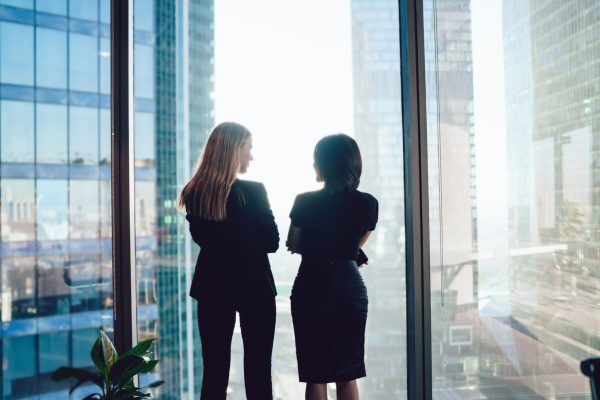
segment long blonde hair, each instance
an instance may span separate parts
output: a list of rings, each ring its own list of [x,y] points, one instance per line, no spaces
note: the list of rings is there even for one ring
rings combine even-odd
[[[226,207],[228,198],[240,168],[240,149],[243,144],[251,135],[248,129],[240,124],[232,122],[223,122],[214,127],[198,160],[196,171],[188,183],[182,189],[179,200],[179,206],[190,214],[217,221],[224,221],[227,215]]]

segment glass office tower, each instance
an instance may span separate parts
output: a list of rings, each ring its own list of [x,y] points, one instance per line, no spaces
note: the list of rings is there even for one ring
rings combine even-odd
[[[405,255],[403,153],[400,54],[398,4],[387,0],[351,0],[354,119],[354,136],[360,148],[363,162],[360,190],[373,194],[379,201],[379,221],[374,235],[366,245],[365,251],[371,259],[372,268],[366,267],[362,272],[369,291],[370,299],[368,323],[369,329],[366,339],[368,376],[361,381],[363,392],[368,398],[377,399],[405,398],[406,394],[406,370]]]
[[[424,4],[430,199],[432,357],[433,398],[447,399],[540,398],[589,399],[589,385],[578,369],[582,359],[600,354],[598,303],[600,295],[597,242],[597,198],[598,62],[600,53],[599,4],[594,1],[557,2],[548,0],[459,1],[425,0]]]
[[[189,237],[186,220],[176,207],[179,191],[188,180],[207,136],[214,123],[213,84],[214,64],[213,24],[214,14],[212,0],[134,0],[134,92],[135,96],[136,240],[138,307],[138,338],[158,337],[155,350],[161,362],[154,376],[145,379],[161,378],[166,383],[156,392],[165,399],[195,398],[200,391],[202,374],[201,351],[196,319],[195,302],[187,294],[198,250]],[[157,307],[156,319],[144,319],[141,315],[144,305]],[[155,247],[149,249],[144,247],[146,233]],[[137,177],[148,176],[148,181]]]
[[[0,180],[1,280],[2,398],[65,398],[67,384],[56,384],[49,378],[52,371],[62,365],[81,367],[91,366],[89,351],[100,328],[112,335],[111,209],[110,136],[110,0],[36,0],[2,0],[0,4]],[[140,307],[143,320],[155,319],[156,307],[149,305]]]
[[[0,5],[0,166],[2,282],[2,398],[65,398],[69,383],[54,383],[49,376],[58,366],[92,367],[89,352],[100,328],[112,335],[110,87],[110,0],[1,0]],[[135,0],[134,5],[135,168],[135,215],[138,306],[137,311],[139,340],[158,336],[157,357],[161,359],[160,367],[150,379],[159,377],[167,382],[160,390],[161,398],[181,398],[200,389],[202,369],[195,313],[185,289],[189,263],[198,251],[186,239],[187,228],[174,206],[178,191],[192,168],[213,121],[212,83],[213,67],[213,13],[211,1]]]

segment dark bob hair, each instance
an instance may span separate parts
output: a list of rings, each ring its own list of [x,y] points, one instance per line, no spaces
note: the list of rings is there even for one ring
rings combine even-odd
[[[362,169],[362,161],[359,148],[355,140],[349,136],[344,134],[334,134],[322,138],[317,144],[314,151],[314,160],[319,173],[325,184],[325,188],[330,192],[338,192],[345,189],[354,190],[359,186]]]

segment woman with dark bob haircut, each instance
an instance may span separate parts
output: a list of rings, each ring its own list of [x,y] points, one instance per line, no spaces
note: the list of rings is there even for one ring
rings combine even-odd
[[[317,180],[324,183],[324,187],[318,191],[303,193],[297,196],[290,215],[291,221],[287,245],[290,252],[302,254],[302,261],[292,290],[291,301],[300,382],[306,382],[306,400],[327,400],[326,383],[336,382],[338,399],[358,399],[358,389],[356,379],[366,376],[364,357],[365,328],[368,309],[368,298],[366,288],[358,270],[358,265],[366,262],[366,256],[360,250],[375,227],[378,217],[378,202],[372,195],[358,191],[362,166],[360,152],[355,140],[343,133],[324,137],[318,142],[314,152],[314,164]]]

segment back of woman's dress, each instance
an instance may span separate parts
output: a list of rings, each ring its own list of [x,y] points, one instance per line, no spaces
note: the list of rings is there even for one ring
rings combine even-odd
[[[323,190],[298,195],[290,216],[293,225],[301,229],[300,244],[302,255],[302,262],[292,290],[292,310],[300,381],[312,383],[343,382],[366,376],[364,360],[364,337],[368,306],[367,291],[355,261],[359,250],[359,241],[367,232],[375,229],[378,216],[378,202],[372,195],[354,190],[343,190],[333,194]]]

